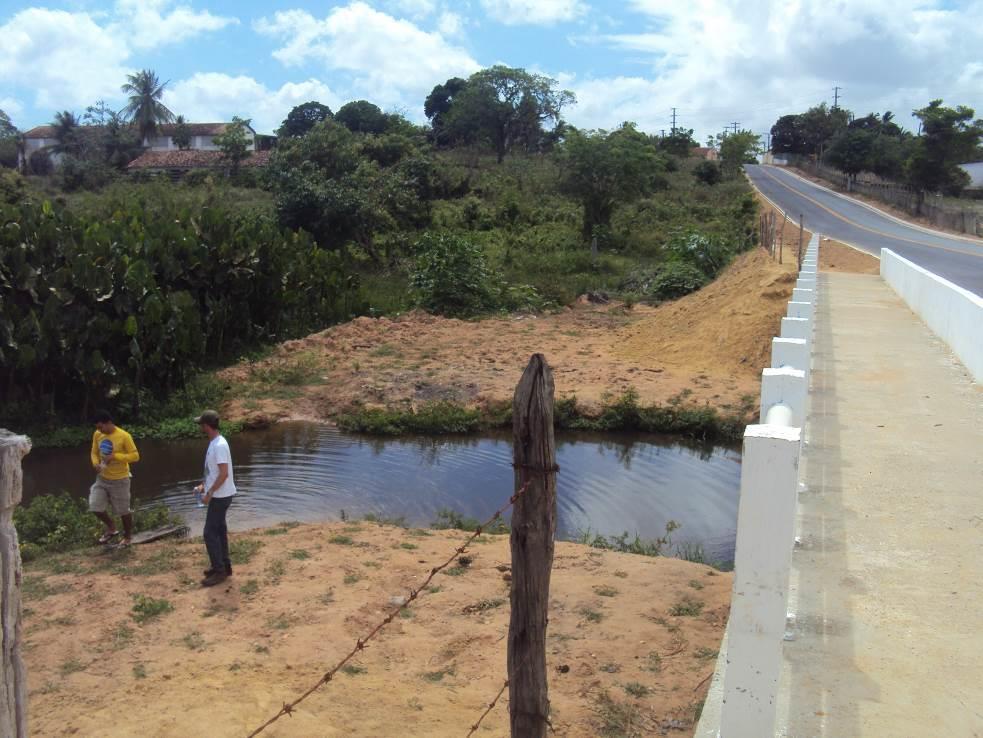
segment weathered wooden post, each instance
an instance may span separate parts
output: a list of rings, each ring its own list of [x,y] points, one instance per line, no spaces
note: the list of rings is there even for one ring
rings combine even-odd
[[[0,589],[0,619],[2,623],[2,655],[0,659],[0,736],[14,738],[27,738],[27,699],[26,676],[21,654],[21,563],[16,530],[13,524],[13,511],[22,499],[22,459],[31,449],[29,438],[0,429]]]
[[[515,501],[511,524],[511,546],[512,568],[511,611],[508,646],[508,664],[511,738],[546,738],[549,721],[549,705],[546,663],[546,635],[548,620],[549,592],[556,526],[556,477],[557,471],[553,422],[554,384],[552,373],[542,354],[533,354],[515,391],[513,402],[513,428],[514,480],[517,491],[528,485],[523,494]]]

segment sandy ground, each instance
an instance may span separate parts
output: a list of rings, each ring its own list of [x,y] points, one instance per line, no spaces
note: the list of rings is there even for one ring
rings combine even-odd
[[[159,543],[136,547],[122,558],[93,551],[29,565],[24,577],[30,735],[120,738],[170,736],[243,737],[311,685],[384,617],[391,599],[420,584],[433,566],[444,561],[467,535],[458,531],[415,531],[366,523],[277,527],[233,536],[235,547],[261,546],[226,584],[210,590],[197,586],[204,560],[201,542]],[[553,722],[559,737],[691,735],[697,709],[704,698],[728,610],[731,575],[681,560],[604,552],[573,543],[557,543],[553,573],[548,653]],[[509,562],[508,536],[489,536],[472,545],[470,566],[436,576],[436,589],[425,593],[353,662],[353,666],[263,734],[282,737],[359,736],[463,736],[504,683],[509,586],[500,567]],[[140,625],[131,615],[137,594],[166,600],[174,609]],[[507,693],[476,735],[507,736]]]
[[[221,374],[237,392],[226,412],[229,416],[247,419],[329,418],[355,403],[371,405],[414,405],[438,399],[476,406],[510,400],[516,383],[532,352],[544,352],[555,374],[557,397],[574,396],[589,409],[631,387],[637,390],[643,403],[662,403],[678,397],[688,404],[708,404],[724,412],[739,412],[758,395],[760,371],[767,363],[771,337],[777,332],[794,280],[794,258],[780,266],[760,248],[739,256],[715,282],[698,292],[658,307],[578,304],[551,314],[462,321],[413,312],[396,318],[361,318],[280,346],[269,358],[232,367]]]

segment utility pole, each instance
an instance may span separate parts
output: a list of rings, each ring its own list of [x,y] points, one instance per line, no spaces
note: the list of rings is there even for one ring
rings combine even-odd
[[[661,138],[665,138],[665,130],[663,129],[661,129]]]
[[[839,92],[842,88],[838,86],[834,86],[834,100],[833,109],[838,109],[838,104]]]
[[[738,122],[733,122],[729,125],[733,127],[733,131],[735,135],[736,134],[738,130]]]
[[[674,106],[672,109],[672,120],[671,135],[675,137],[676,125],[676,109]]]

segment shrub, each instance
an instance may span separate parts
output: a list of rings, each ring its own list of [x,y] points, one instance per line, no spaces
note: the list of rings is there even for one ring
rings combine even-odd
[[[15,171],[0,167],[0,202],[4,202],[8,204],[14,204],[22,200],[26,194],[26,183],[23,177]]]
[[[719,183],[722,179],[722,173],[720,167],[716,162],[704,160],[697,164],[693,170],[693,174],[700,182],[711,186]]]
[[[496,307],[497,277],[488,266],[484,251],[465,237],[449,234],[426,233],[416,244],[417,257],[415,268],[411,276],[411,284],[417,294],[419,304],[430,312],[459,317],[468,317],[492,310]]]
[[[660,300],[674,299],[698,290],[706,284],[708,280],[706,276],[699,268],[692,264],[680,261],[668,262],[653,281],[650,290],[650,297]]]
[[[101,531],[101,523],[89,512],[86,500],[73,498],[66,493],[55,495],[42,495],[35,498],[28,505],[15,508],[14,521],[21,544],[21,553],[26,557],[36,557],[39,553],[62,551],[91,545]],[[134,528],[138,532],[163,526],[181,523],[181,519],[162,504],[134,512]]]
[[[46,150],[43,149],[32,152],[28,159],[27,164],[28,172],[33,175],[38,176],[49,176],[53,173],[54,169],[53,163],[49,154]]]

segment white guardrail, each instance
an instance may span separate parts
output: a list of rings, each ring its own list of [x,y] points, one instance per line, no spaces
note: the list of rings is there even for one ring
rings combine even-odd
[[[776,706],[788,612],[789,577],[794,540],[801,450],[807,413],[812,341],[818,294],[817,274],[819,235],[812,236],[778,337],[773,339],[771,367],[762,370],[760,423],[745,428],[732,597],[729,622],[710,690],[696,734],[700,738],[769,738],[775,735]]]
[[[887,249],[881,249],[880,275],[935,334],[947,344],[967,368],[976,382],[983,383],[983,298],[919,266]]]

